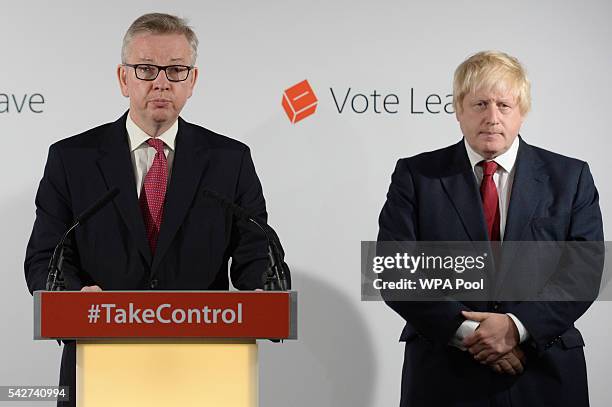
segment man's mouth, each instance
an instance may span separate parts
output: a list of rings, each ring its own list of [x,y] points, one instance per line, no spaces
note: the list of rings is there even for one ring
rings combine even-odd
[[[149,102],[155,107],[161,108],[169,106],[171,102],[169,99],[159,98],[154,98],[156,99],[151,99]]]
[[[500,135],[501,137],[502,133],[500,132],[486,131],[482,131],[478,133],[480,134],[479,135],[486,137]]]

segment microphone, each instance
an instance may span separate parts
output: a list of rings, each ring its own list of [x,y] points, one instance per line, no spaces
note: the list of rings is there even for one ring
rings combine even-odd
[[[203,190],[204,197],[210,197],[212,198],[223,207],[235,213],[239,218],[247,220],[255,216],[245,209],[229,200],[228,198],[222,195],[215,191],[209,190]]]
[[[65,290],[65,286],[62,273],[64,246],[65,241],[69,234],[80,225],[85,223],[88,219],[98,212],[101,208],[108,204],[120,192],[118,188],[114,187],[79,215],[76,218],[74,222],[63,235],[59,243],[55,248],[48,267],[48,276],[46,286],[46,291],[61,291]]]
[[[268,268],[262,277],[264,282],[264,291],[286,291],[288,288],[287,277],[290,273],[288,265],[284,261],[285,254],[277,234],[272,227],[268,225],[265,221],[256,218],[256,216],[244,208],[234,203],[224,196],[215,191],[205,189],[203,193],[205,198],[211,198],[223,207],[234,213],[238,218],[255,224],[264,234],[266,238],[268,246]]]
[[[115,187],[109,191],[101,198],[80,214],[76,219],[76,223],[82,224],[86,222],[89,218],[99,211],[101,208],[105,206],[113,199],[119,194],[119,188]]]

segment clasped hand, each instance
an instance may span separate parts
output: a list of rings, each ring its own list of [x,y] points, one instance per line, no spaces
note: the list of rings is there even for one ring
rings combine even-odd
[[[481,312],[469,312],[465,311],[461,313],[467,319],[479,322],[479,326],[474,333],[463,340],[463,344],[466,348],[473,356],[475,360],[490,367],[498,373],[505,373],[513,375],[519,374],[523,372],[526,361],[526,357],[523,351],[518,347],[519,341],[519,335],[516,326],[510,317],[505,314]]]

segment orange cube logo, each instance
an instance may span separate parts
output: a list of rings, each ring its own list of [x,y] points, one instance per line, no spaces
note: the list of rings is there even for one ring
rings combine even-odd
[[[289,119],[292,123],[296,123],[305,118],[315,113],[318,102],[318,100],[307,80],[305,80],[292,86],[284,91],[283,96],[282,105]]]

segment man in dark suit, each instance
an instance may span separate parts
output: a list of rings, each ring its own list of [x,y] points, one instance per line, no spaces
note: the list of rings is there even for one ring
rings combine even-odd
[[[264,221],[267,217],[262,189],[254,168],[249,149],[246,145],[184,121],[178,116],[197,83],[198,69],[194,67],[197,51],[197,37],[181,18],[163,14],[146,14],[135,20],[125,35],[122,53],[122,62],[117,71],[121,91],[130,101],[130,110],[117,120],[51,145],[45,170],[36,198],[36,219],[26,253],[25,270],[29,291],[44,289],[49,261],[54,247],[75,217],[112,188],[119,187],[120,194],[78,230],[68,244],[63,270],[67,288],[71,290],[225,290],[229,288],[228,261],[231,257],[230,277],[235,288],[251,290],[263,287],[262,275],[267,266],[267,244],[262,232],[240,224],[229,211],[204,196],[204,190],[217,191]],[[63,352],[60,384],[75,387],[75,343],[67,343]],[[72,406],[75,399],[73,390],[71,394]]]
[[[458,144],[398,161],[379,221],[378,241],[603,241],[602,223],[597,192],[587,163],[531,146],[517,135],[530,106],[530,86],[522,66],[515,58],[500,52],[487,51],[474,54],[456,69],[454,81],[454,107],[464,138]],[[498,301],[463,302],[459,301],[431,302],[392,301],[386,298],[388,304],[407,321],[400,339],[406,342],[400,403],[402,407],[431,406],[587,406],[589,402],[582,336],[573,324],[589,307],[591,301]],[[513,280],[512,271],[505,271],[507,280]]]

